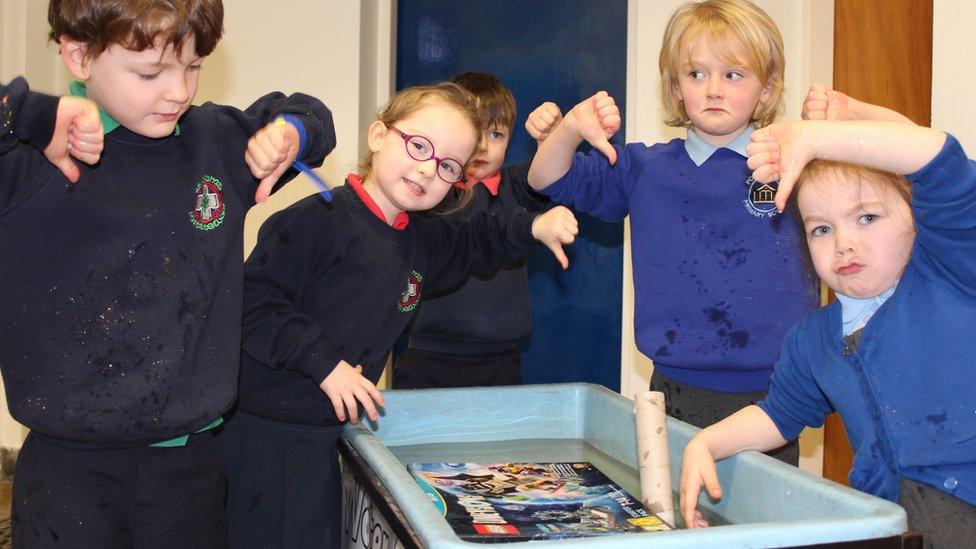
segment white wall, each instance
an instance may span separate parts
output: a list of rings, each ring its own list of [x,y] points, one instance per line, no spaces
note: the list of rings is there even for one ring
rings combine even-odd
[[[976,3],[965,0],[934,0],[933,19],[932,127],[944,130],[954,135],[966,149],[970,157],[976,157],[976,103],[973,99],[973,90],[976,85],[976,71],[972,62],[964,60],[976,50],[976,36],[971,25],[976,19]]]
[[[47,3],[34,0],[0,0],[0,79],[5,82],[17,75],[30,75],[30,88],[53,93],[62,89],[67,85],[68,75],[57,55],[57,48],[47,40],[48,27],[47,22]]]

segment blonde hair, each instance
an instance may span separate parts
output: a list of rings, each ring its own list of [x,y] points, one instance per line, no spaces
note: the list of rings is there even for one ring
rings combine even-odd
[[[793,190],[793,195],[798,196],[801,189],[808,183],[820,181],[833,177],[839,179],[861,183],[871,183],[892,188],[907,205],[911,208],[912,193],[911,184],[904,176],[855,164],[824,160],[814,160],[807,164],[798,177]]]
[[[387,127],[395,124],[402,119],[427,106],[438,104],[454,107],[470,122],[475,142],[480,142],[484,129],[476,98],[461,86],[452,82],[442,82],[430,85],[408,87],[395,94],[385,107],[378,112],[377,119]],[[368,178],[372,171],[373,153],[368,147],[359,168],[364,180]],[[471,194],[468,189],[454,185],[458,206],[451,211],[462,208],[470,199]],[[464,169],[478,153],[476,145],[471,154],[464,162]]]
[[[755,73],[764,86],[768,86],[770,92],[768,100],[758,104],[750,120],[760,127],[771,124],[782,109],[783,101],[785,62],[782,37],[773,20],[761,9],[747,0],[707,0],[703,2],[688,2],[677,9],[668,22],[659,57],[659,68],[662,79],[662,98],[667,124],[678,127],[687,126],[690,120],[678,95],[678,76],[681,65],[687,61],[690,48],[699,37],[705,37],[711,50],[726,62],[747,67]],[[738,46],[745,50],[746,59],[737,59],[733,52]]]

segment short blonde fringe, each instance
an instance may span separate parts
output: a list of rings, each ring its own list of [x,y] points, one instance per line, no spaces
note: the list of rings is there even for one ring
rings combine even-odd
[[[746,0],[708,0],[703,2],[690,2],[682,5],[669,19],[659,57],[659,68],[662,79],[662,98],[667,124],[676,127],[688,126],[690,120],[678,95],[678,74],[683,64],[687,62],[690,48],[699,37],[706,37],[715,55],[730,63],[747,67],[757,75],[760,81],[771,89],[768,100],[758,104],[751,121],[759,128],[771,124],[782,110],[783,104],[785,61],[781,34],[772,19],[753,3]],[[736,59],[732,52],[739,46],[745,51],[746,59]]]

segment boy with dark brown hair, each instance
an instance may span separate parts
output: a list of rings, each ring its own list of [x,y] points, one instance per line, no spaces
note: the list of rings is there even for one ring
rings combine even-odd
[[[215,451],[211,430],[236,399],[240,344],[243,267],[243,221],[248,208],[265,197],[295,159],[317,166],[336,143],[330,113],[319,101],[305,95],[268,94],[245,111],[212,104],[192,106],[201,64],[222,36],[223,7],[220,0],[52,0],[48,11],[52,38],[59,43],[63,61],[74,77],[72,97],[58,98],[29,91],[22,78],[0,88],[0,256],[6,258],[0,268],[0,359],[11,415],[32,430],[19,454],[13,486],[12,531],[14,547],[225,547],[227,542],[224,509],[226,471]]]

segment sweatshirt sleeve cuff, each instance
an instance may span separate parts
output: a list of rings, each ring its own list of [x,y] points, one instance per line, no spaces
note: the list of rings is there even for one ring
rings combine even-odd
[[[281,117],[285,122],[291,124],[296,130],[299,136],[299,140],[300,140],[298,153],[296,157],[300,159],[305,151],[307,142],[307,133],[305,129],[305,125],[303,123],[296,115],[286,114]]]
[[[333,350],[321,342],[317,342],[307,351],[299,369],[303,373],[309,377],[319,386],[324,380],[334,369],[341,359]]]
[[[964,186],[966,179],[965,175],[971,171],[971,162],[957,139],[952,134],[946,134],[946,139],[940,152],[925,166],[919,170],[905,176],[910,181],[923,185],[929,182],[937,182],[941,185],[957,182]]]
[[[804,424],[794,421],[789,420],[783,415],[776,413],[774,408],[768,400],[767,398],[756,403],[759,408],[764,411],[774,424],[782,437],[788,441],[797,439],[801,431],[805,428]]]
[[[301,139],[301,146],[297,159],[310,167],[317,167],[321,165],[325,157],[334,150],[336,143],[335,131],[330,112],[326,111],[329,119],[323,120],[312,114],[292,112],[282,113],[281,117],[296,127]]]
[[[514,225],[515,233],[523,243],[530,247],[535,244],[536,240],[532,233],[532,226],[536,218],[543,214],[536,212],[521,211],[516,217],[513,224]]]
[[[15,123],[17,138],[29,141],[33,147],[42,150],[46,148],[52,139],[55,127],[60,97],[29,91],[21,107]]]
[[[16,78],[7,88],[7,93],[0,98],[0,127],[0,141],[7,141],[11,138],[21,141],[27,141],[38,150],[44,150],[51,141],[58,115],[58,103],[61,97],[30,91],[24,78]]]

